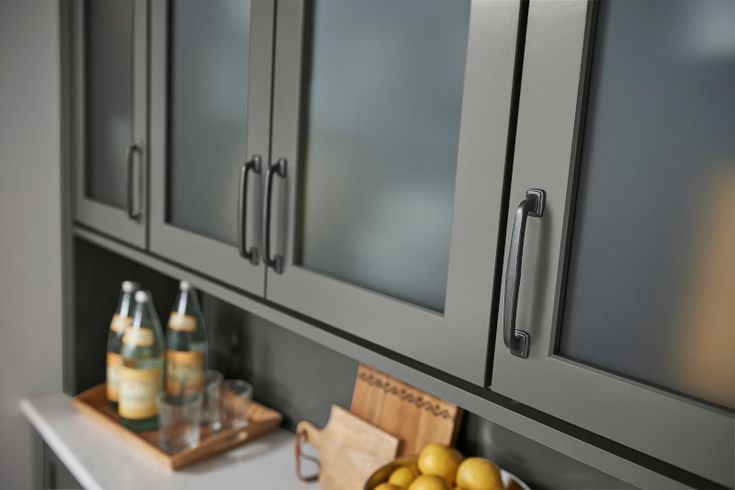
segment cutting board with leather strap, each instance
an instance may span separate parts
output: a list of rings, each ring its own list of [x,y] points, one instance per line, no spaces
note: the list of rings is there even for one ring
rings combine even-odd
[[[447,445],[455,445],[463,411],[455,405],[415,388],[408,384],[361,363],[358,370],[352,401],[351,412],[363,420],[397,437],[402,441],[399,450],[399,456],[418,454],[424,446],[430,443],[437,443]]]
[[[328,423],[323,430],[306,421],[300,422],[297,427],[296,452],[297,474],[302,480],[312,480],[316,477],[304,477],[301,471],[302,445],[305,441],[319,452],[319,471],[318,478],[321,488],[325,490],[362,490],[365,482],[375,470],[396,458],[399,444],[399,439],[367,423],[339,406],[333,405]]]

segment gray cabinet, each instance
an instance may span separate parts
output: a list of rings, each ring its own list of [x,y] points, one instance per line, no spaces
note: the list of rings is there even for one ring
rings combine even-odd
[[[361,342],[478,385],[660,461],[722,485],[733,486],[735,377],[732,298],[734,236],[730,225],[735,207],[735,138],[732,2],[586,2],[446,0],[278,0],[181,0],[78,3],[75,107],[76,217],[79,222],[143,248],[149,227],[149,252],[265,300],[259,303],[323,324]],[[490,324],[498,301],[498,326]]]
[[[503,193],[520,2],[443,1],[376,2],[321,0],[310,2],[291,0],[280,2],[276,13],[273,0],[220,0],[204,4],[190,0],[151,3],[150,192],[150,251],[329,325],[479,385],[485,384],[496,254]]]
[[[147,194],[146,190],[147,128],[147,2],[143,0],[97,0],[74,2],[73,79],[73,106],[74,138],[72,150],[75,167],[74,192],[75,219],[79,222],[139,247],[146,246]]]
[[[735,191],[735,71],[732,30],[735,12],[732,2],[694,3],[670,0],[642,2],[530,2],[507,235],[509,239],[506,250],[509,259],[496,341],[491,389],[612,440],[723,485],[733,486],[735,375],[732,292],[735,285],[733,270]],[[525,193],[534,187],[546,191],[543,216],[528,215],[523,227],[524,199],[527,211],[536,201]]]
[[[520,2],[374,1],[317,0],[310,2],[287,0],[278,3],[274,76],[272,151],[266,182],[265,259],[269,265],[266,296],[270,300],[363,339],[479,385],[485,382],[495,262],[505,169]]]
[[[194,0],[153,1],[151,33],[151,200],[150,247],[153,252],[258,295],[263,295],[265,269],[260,259],[262,166],[269,162],[270,102],[274,0],[220,0],[205,2]]]

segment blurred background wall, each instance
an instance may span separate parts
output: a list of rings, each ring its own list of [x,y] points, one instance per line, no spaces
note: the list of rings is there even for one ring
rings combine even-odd
[[[34,471],[39,458],[40,443],[19,411],[19,399],[25,396],[61,390],[61,262],[59,41],[58,2],[46,0],[0,0],[0,442],[0,487],[17,489],[40,488],[40,471]]]

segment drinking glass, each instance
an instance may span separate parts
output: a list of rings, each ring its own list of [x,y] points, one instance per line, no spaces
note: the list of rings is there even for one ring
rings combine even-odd
[[[200,442],[200,422],[201,418],[203,394],[199,392],[189,392],[177,395],[171,394],[164,391],[157,395],[159,427],[159,443],[161,448],[168,452],[177,452],[195,447]]]
[[[249,417],[248,413],[253,393],[252,385],[242,380],[230,379],[223,381],[220,393],[220,416],[223,428],[241,428],[247,426],[249,421]]]
[[[213,370],[206,370],[204,374],[204,394],[202,418],[202,424],[209,424],[211,430],[216,432],[222,427],[220,413],[220,395],[223,379],[223,375],[219,371]]]

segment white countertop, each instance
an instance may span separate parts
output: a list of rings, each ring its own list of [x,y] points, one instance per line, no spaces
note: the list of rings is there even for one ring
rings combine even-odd
[[[178,471],[174,472],[138,452],[132,445],[96,422],[78,413],[71,403],[71,397],[63,394],[51,394],[21,400],[21,410],[32,425],[80,483],[86,489],[179,489],[216,490],[230,488],[268,490],[318,490],[318,485],[304,483],[296,478],[294,459],[294,435],[282,428],[232,450]]]

